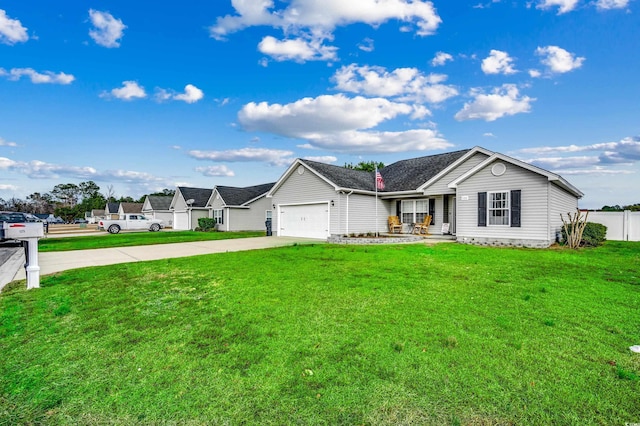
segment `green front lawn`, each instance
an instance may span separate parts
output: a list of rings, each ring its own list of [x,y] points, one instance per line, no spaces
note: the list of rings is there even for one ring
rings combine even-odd
[[[55,237],[39,239],[39,252],[64,251],[89,249],[148,245],[200,241],[244,238],[261,236],[265,236],[265,231],[227,232],[206,232],[184,231],[162,231],[158,232],[125,232],[118,234],[103,234],[97,235],[57,238]]]
[[[328,245],[298,246],[74,270],[42,278],[43,289],[26,291],[20,282],[0,295],[0,424],[371,424],[477,424],[619,425],[640,421],[640,356],[627,348],[640,343],[640,243],[608,243],[602,248],[577,251],[482,248],[455,244],[360,247]]]

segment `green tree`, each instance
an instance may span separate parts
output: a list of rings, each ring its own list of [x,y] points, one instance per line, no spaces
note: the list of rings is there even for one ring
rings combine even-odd
[[[350,164],[345,163],[344,167],[348,169],[359,170],[364,171],[371,172],[375,171],[377,165],[378,170],[384,168],[384,163],[380,162],[370,161],[364,162],[366,161],[361,161],[355,165],[352,163],[348,163]]]
[[[65,184],[59,184],[54,187],[51,193],[53,199],[65,207],[75,207],[78,202],[81,195],[81,191],[78,185],[71,183]]]

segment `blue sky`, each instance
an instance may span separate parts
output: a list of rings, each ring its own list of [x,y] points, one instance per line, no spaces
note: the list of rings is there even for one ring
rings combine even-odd
[[[276,181],[296,157],[337,164],[373,160],[388,164],[398,160],[479,146],[518,158],[562,175],[585,193],[580,207],[596,208],[606,204],[640,203],[639,179],[640,171],[640,3],[636,0],[427,1],[415,0],[271,0],[50,2],[42,0],[0,1],[0,197],[4,199],[49,191],[57,184],[93,180],[105,191],[110,184],[118,195],[135,196],[178,185],[212,188],[216,185],[246,186]]]

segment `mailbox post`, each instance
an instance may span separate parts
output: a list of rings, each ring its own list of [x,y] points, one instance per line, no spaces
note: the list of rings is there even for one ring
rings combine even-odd
[[[27,282],[27,289],[40,288],[40,268],[38,262],[38,239],[44,237],[44,229],[42,223],[37,222],[35,223],[7,223],[5,222],[3,226],[4,234],[4,239],[13,239],[22,241],[25,249],[25,257],[26,261],[25,266]]]

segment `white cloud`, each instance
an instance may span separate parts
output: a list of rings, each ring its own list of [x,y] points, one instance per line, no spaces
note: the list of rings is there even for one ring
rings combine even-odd
[[[14,185],[8,184],[0,184],[0,190],[5,191],[17,191],[18,189],[18,187]]]
[[[119,47],[120,45],[119,39],[123,38],[123,31],[126,27],[120,19],[116,19],[108,12],[103,12],[90,9],[89,14],[91,22],[94,27],[89,33],[90,37],[99,45],[109,48]]]
[[[362,50],[366,52],[370,52],[374,51],[374,40],[370,38],[366,37],[357,47],[361,50]]]
[[[139,85],[134,81],[123,81],[123,87],[113,89],[109,92],[103,92],[99,97],[108,98],[113,97],[119,99],[128,101],[139,98],[145,98],[147,95],[143,87]]]
[[[640,137],[627,137],[617,142],[608,142],[585,145],[547,146],[527,148],[519,150],[520,153],[537,155],[535,157],[527,159],[525,161],[557,172],[563,174],[624,174],[632,172],[619,167],[623,166],[630,166],[640,162]],[[593,153],[593,155],[574,155],[578,153]]]
[[[305,156],[304,159],[308,160],[313,161],[330,164],[337,162],[337,157],[333,156]]]
[[[0,43],[11,45],[20,42],[26,42],[28,39],[27,28],[23,27],[20,21],[16,19],[12,19],[8,17],[5,10],[0,9]]]
[[[538,47],[535,52],[535,54],[542,57],[541,63],[547,66],[550,73],[565,73],[581,67],[586,58],[582,57],[575,57],[575,55],[557,46],[547,46],[545,47]]]
[[[413,129],[404,131],[393,132],[385,131],[348,131],[322,134],[316,135],[313,139],[309,139],[309,144],[299,146],[303,148],[331,150],[338,152],[353,153],[393,153],[411,151],[423,151],[449,149],[452,145],[436,131],[431,129]]]
[[[336,89],[371,96],[392,97],[402,101],[438,103],[459,94],[455,87],[442,84],[448,77],[443,74],[433,74],[425,75],[415,68],[399,68],[390,72],[382,67],[359,66],[353,64],[339,68],[331,79],[336,83]]]
[[[628,6],[629,0],[597,0],[596,2],[596,6],[599,10],[620,9],[626,8]]]
[[[275,166],[287,165],[291,163],[293,152],[286,150],[278,150],[262,148],[243,148],[241,149],[218,151],[205,151],[195,150],[189,151],[188,155],[199,160],[207,160],[217,162],[265,162]]]
[[[324,38],[318,38],[305,39],[301,38],[288,39],[280,41],[271,36],[265,36],[258,46],[258,50],[262,53],[271,57],[278,61],[292,60],[298,62],[314,61],[318,60],[327,61],[336,59],[336,47],[322,45]]]
[[[386,120],[392,119],[399,115],[410,115],[414,109],[408,104],[392,102],[386,99],[357,97],[349,98],[341,94],[320,96],[316,98],[304,98],[289,104],[269,104],[265,102],[257,103],[252,102],[244,106],[238,114],[239,121],[246,130],[268,132],[295,138],[312,138],[318,134],[329,132],[338,132],[356,129],[371,128]]]
[[[494,134],[490,132],[487,132],[483,134],[483,137],[495,137],[495,135]]]
[[[292,32],[296,29],[331,30],[338,26],[343,26],[355,23],[363,23],[376,26],[393,19],[412,24],[417,26],[416,34],[423,36],[434,33],[441,21],[431,2],[420,0],[362,0],[355,2],[347,2],[339,0],[312,1],[306,0],[291,0],[285,9],[274,10],[274,0],[232,0],[232,4],[238,14],[218,18],[216,24],[210,27],[211,36],[215,38],[223,38],[228,34],[253,26],[271,26]]]
[[[361,97],[349,98],[342,94],[320,96],[316,98],[305,98],[289,104],[250,103],[245,105],[238,114],[239,122],[246,130],[266,132],[286,137],[303,139],[308,142],[303,148],[325,149],[343,152],[399,152],[413,150],[441,149],[452,146],[433,129],[423,129],[393,132],[385,132],[369,130],[388,120],[404,115],[409,116],[425,112],[409,104],[392,102],[382,98],[367,98]]]
[[[0,146],[15,147],[17,147],[17,143],[9,141],[7,141],[0,137]]]
[[[8,71],[7,71],[0,67],[0,76],[5,76],[10,80],[17,81],[23,76],[27,77],[35,84],[59,84],[66,85],[72,83],[76,78],[72,75],[61,72],[56,74],[56,73],[50,71],[38,72],[30,68],[14,68]]]
[[[201,173],[205,176],[212,177],[231,177],[235,176],[235,173],[224,165],[219,166],[197,167],[194,170]]]
[[[431,60],[431,65],[435,67],[436,66],[440,66],[444,65],[447,61],[453,61],[453,56],[450,54],[441,51],[436,53],[435,57]]]
[[[578,3],[578,0],[541,0],[535,8],[542,9],[549,9],[558,6],[558,15],[563,14],[571,11],[575,9]]]
[[[184,93],[175,95],[174,94],[173,99],[183,101],[187,103],[194,103],[202,99],[204,95],[203,91],[191,84],[186,84]]]
[[[494,89],[492,93],[486,94],[478,89],[472,89],[471,94],[475,99],[471,102],[465,104],[462,110],[458,111],[455,115],[455,120],[462,121],[476,119],[482,119],[486,121],[492,121],[505,116],[521,113],[529,112],[531,108],[531,102],[536,100],[527,96],[521,96],[516,85],[506,84],[502,86]]]
[[[530,77],[534,78],[538,78],[542,76],[542,74],[539,70],[533,69],[529,69],[528,72],[530,76]]]
[[[481,67],[482,71],[486,74],[502,74],[506,75],[513,74],[517,72],[513,67],[513,58],[510,57],[507,52],[496,50],[491,50],[489,56],[482,61]]]

